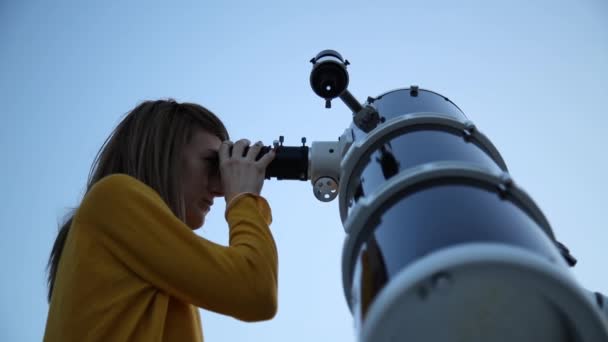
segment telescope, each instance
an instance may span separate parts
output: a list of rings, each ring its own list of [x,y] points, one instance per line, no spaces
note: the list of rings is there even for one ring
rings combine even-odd
[[[330,109],[332,100],[339,98],[352,113],[346,128],[337,141],[312,141],[310,148],[303,137],[301,146],[285,146],[283,137],[274,142],[276,157],[267,169],[266,178],[311,181],[314,195],[320,201],[327,202],[339,198],[339,213],[345,234],[342,257],[342,279],[345,299],[353,317],[358,340],[364,342],[404,341],[555,342],[608,342],[608,309],[605,295],[584,289],[570,272],[576,261],[565,245],[558,241],[546,217],[528,194],[516,184],[498,150],[458,106],[445,96],[416,86],[384,92],[361,103],[348,91],[349,77],[347,67],[350,63],[334,50],[323,50],[311,59],[310,85],[313,91],[325,101],[325,107]]]

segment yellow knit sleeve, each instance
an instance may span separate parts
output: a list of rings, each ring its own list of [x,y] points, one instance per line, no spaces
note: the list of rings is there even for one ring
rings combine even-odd
[[[138,277],[171,295],[202,308],[247,321],[271,319],[277,312],[277,273],[278,263],[276,246],[269,228],[270,208],[263,198],[249,195],[240,197],[225,214],[230,230],[229,246],[222,246],[200,237],[175,216],[157,193],[145,184],[129,176],[117,174],[106,177],[95,184],[85,197],[74,219],[85,224],[96,236],[96,240],[106,248]]]
[[[250,197],[254,199],[258,208],[260,213],[262,214],[266,224],[270,225],[272,222],[272,217],[271,213],[270,208],[267,202],[262,196],[249,192],[244,192],[238,194],[231,199],[226,205],[225,214],[226,219],[228,220],[228,214],[229,212],[235,204],[239,203],[239,200],[244,197]]]

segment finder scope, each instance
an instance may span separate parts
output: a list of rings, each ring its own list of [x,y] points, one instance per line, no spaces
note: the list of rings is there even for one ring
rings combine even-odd
[[[330,100],[339,96],[347,89],[349,81],[349,77],[345,67],[350,63],[343,59],[339,53],[333,50],[323,50],[310,60],[313,65],[313,69],[310,75],[310,84],[314,92],[319,96],[327,100]]]

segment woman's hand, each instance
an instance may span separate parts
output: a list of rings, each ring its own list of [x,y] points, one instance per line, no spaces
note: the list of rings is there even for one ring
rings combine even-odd
[[[240,193],[249,192],[259,195],[263,185],[266,167],[271,163],[275,156],[274,149],[267,153],[256,162],[256,158],[263,146],[262,142],[258,142],[250,146],[246,154],[244,154],[245,149],[250,145],[250,141],[246,139],[242,139],[234,143],[227,141],[223,141],[219,149],[219,164],[224,195],[228,204],[232,198]]]

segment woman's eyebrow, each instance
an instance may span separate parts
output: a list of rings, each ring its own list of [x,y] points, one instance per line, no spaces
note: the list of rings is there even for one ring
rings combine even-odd
[[[217,158],[218,156],[219,151],[215,149],[207,149],[202,152],[203,156],[208,157],[213,157]]]

